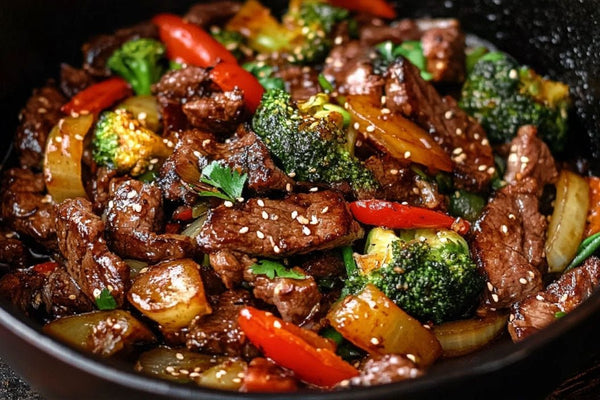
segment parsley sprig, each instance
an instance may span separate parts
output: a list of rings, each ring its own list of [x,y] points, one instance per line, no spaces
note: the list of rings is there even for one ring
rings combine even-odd
[[[221,165],[218,161],[213,161],[202,170],[201,181],[218,189],[218,191],[200,191],[198,194],[205,197],[216,197],[225,200],[234,202],[241,197],[247,177],[247,174],[241,174],[237,171],[226,166]]]
[[[117,303],[113,296],[112,296],[110,291],[105,287],[101,292],[99,296],[95,298],[96,305],[99,310],[113,310],[117,308]]]
[[[251,266],[251,270],[253,274],[260,275],[266,275],[268,278],[273,279],[276,277],[296,279],[305,279],[306,275],[285,267],[281,263],[269,260],[262,260]]]

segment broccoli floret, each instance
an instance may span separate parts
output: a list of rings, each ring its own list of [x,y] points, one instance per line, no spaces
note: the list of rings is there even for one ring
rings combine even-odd
[[[278,159],[286,173],[295,175],[296,179],[303,181],[328,183],[347,182],[356,190],[371,190],[377,185],[370,171],[344,147],[347,143],[347,138],[343,128],[343,118],[338,112],[320,113],[318,117],[310,113],[303,113],[292,101],[290,94],[281,90],[275,89],[266,92],[253,119],[253,129],[258,134],[274,156]]]
[[[236,57],[235,58],[239,61],[245,60],[253,54],[252,49],[247,44],[246,38],[240,33],[236,31],[228,30],[217,27],[211,27],[211,35]]]
[[[462,237],[453,231],[447,230],[436,231],[427,229],[413,231],[406,231],[398,237],[390,231],[383,236],[387,242],[387,246],[376,245],[378,252],[385,252],[380,266],[374,268],[361,265],[361,258],[373,257],[372,253],[358,258],[360,268],[348,276],[345,289],[347,293],[355,293],[363,289],[367,283],[374,284],[401,308],[422,322],[431,321],[438,323],[461,317],[471,310],[483,288],[484,280],[470,256],[468,245]]]
[[[115,169],[121,173],[128,173],[133,176],[138,176],[145,173],[155,157],[159,159],[168,157],[172,151],[160,136],[144,127],[126,111],[122,110],[103,112],[100,116],[95,128],[92,141],[93,157],[97,164]]]
[[[111,55],[107,62],[108,67],[127,81],[138,95],[146,95],[151,94],[151,85],[157,82],[166,70],[165,47],[162,43],[156,40],[147,38],[141,38],[139,39],[131,40],[125,43]]]
[[[475,65],[462,88],[462,97],[459,104],[468,113],[479,120],[493,143],[505,143],[512,139],[520,126],[528,124],[536,125],[541,138],[556,152],[562,151],[566,139],[568,111],[570,106],[569,87],[562,83],[544,79],[528,67],[521,66],[511,57],[503,53],[495,52],[483,56]]]
[[[278,89],[285,90],[285,83],[282,79],[275,76],[273,67],[263,62],[257,61],[252,62],[244,63],[243,68],[254,75],[265,89],[266,90],[274,89]]]

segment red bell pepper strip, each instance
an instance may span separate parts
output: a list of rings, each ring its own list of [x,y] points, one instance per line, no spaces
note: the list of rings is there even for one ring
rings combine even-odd
[[[329,3],[335,6],[348,9],[348,10],[367,13],[376,16],[389,19],[395,19],[397,16],[395,9],[388,3],[384,0],[329,0]]]
[[[67,103],[61,107],[61,111],[66,114],[70,114],[74,113],[81,114],[90,113],[95,114],[109,107],[118,101],[132,94],[131,88],[125,80],[119,77],[113,77],[95,84],[79,92]]]
[[[404,205],[399,203],[373,199],[375,200],[363,200],[350,203],[350,209],[355,218],[360,222],[369,225],[382,226],[393,229],[436,228],[440,228],[451,229],[463,235],[467,233],[470,228],[470,224],[466,221],[460,218],[455,218],[439,212],[419,207]]]
[[[193,211],[192,207],[188,206],[179,206],[173,213],[172,218],[173,220],[185,222],[190,221],[193,219]]]
[[[216,65],[219,61],[237,63],[236,59],[225,47],[197,25],[184,21],[181,17],[171,14],[158,14],[151,20],[159,29],[160,40],[167,46],[167,58],[180,62],[205,68]]]
[[[32,268],[36,272],[40,274],[47,275],[54,271],[58,266],[58,263],[57,263],[53,261],[48,261],[50,262],[46,262],[34,265]]]
[[[298,335],[294,328],[289,329],[290,324],[276,317],[272,314],[252,307],[245,307],[240,311],[238,322],[244,333],[253,344],[262,350],[265,355],[273,360],[278,364],[293,371],[298,377],[308,383],[327,388],[331,388],[340,382],[358,375],[358,370],[335,354],[330,348],[313,346],[317,340],[311,340],[312,344],[305,340],[304,333]]]
[[[212,69],[210,74],[211,78],[222,90],[227,91],[233,90],[236,86],[243,90],[245,104],[249,111],[253,113],[258,107],[261,101],[264,90],[263,86],[259,82],[252,74],[241,67],[237,64],[223,63],[219,63]]]

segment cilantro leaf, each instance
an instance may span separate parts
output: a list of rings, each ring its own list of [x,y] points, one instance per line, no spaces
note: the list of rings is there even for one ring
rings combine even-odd
[[[221,190],[220,192],[206,191],[202,191],[198,193],[201,196],[210,196],[233,201],[241,197],[247,177],[247,174],[241,174],[237,171],[222,165],[218,161],[213,161],[202,170],[201,181],[214,187]]]
[[[251,266],[252,273],[265,275],[272,279],[276,277],[296,279],[304,279],[307,277],[303,274],[287,268],[285,266],[278,262],[267,260],[262,260],[257,263]]]
[[[562,318],[567,315],[567,313],[562,311],[559,311],[555,313],[554,317],[557,319]]]
[[[96,306],[101,310],[113,310],[117,308],[117,302],[106,287],[101,292],[99,296],[95,298]]]

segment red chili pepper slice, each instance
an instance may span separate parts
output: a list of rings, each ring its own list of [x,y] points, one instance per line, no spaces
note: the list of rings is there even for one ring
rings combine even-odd
[[[183,206],[179,207],[173,212],[172,219],[178,221],[182,221],[184,222],[189,221],[193,219],[193,211],[192,207],[188,206]]]
[[[380,200],[363,200],[350,203],[350,209],[355,218],[362,223],[370,225],[382,226],[393,229],[434,228],[441,228],[452,229],[461,234],[466,234],[470,228],[470,224],[466,221],[460,218],[455,218],[439,212],[419,207],[405,205],[398,203]]]
[[[158,14],[151,21],[158,26],[160,38],[167,48],[167,56],[171,59],[188,64],[199,66],[204,68],[216,65],[219,61],[237,63],[236,59],[225,47],[197,25],[184,21],[181,17],[171,14]]]
[[[278,364],[293,371],[298,377],[306,382],[322,387],[329,388],[344,380],[358,375],[358,370],[335,354],[330,348],[314,346],[317,341],[312,338],[312,344],[305,340],[305,332],[298,336],[296,329],[289,329],[290,324],[276,317],[272,314],[252,307],[246,307],[240,311],[238,320],[239,325],[251,342],[262,350],[265,355],[273,360]],[[303,332],[302,328],[295,327]]]
[[[225,63],[220,63],[213,68],[210,74],[211,78],[222,90],[227,91],[233,90],[236,86],[243,90],[245,104],[249,111],[253,113],[258,107],[261,101],[264,90],[263,86],[259,82],[252,74],[241,67],[237,64]]]
[[[90,113],[95,114],[109,107],[119,100],[133,94],[129,85],[124,79],[117,77],[112,77],[89,87],[76,94],[70,101],[61,107],[61,111],[66,114],[76,113],[80,114],[85,113]]]
[[[390,4],[384,0],[328,0],[332,5],[354,11],[367,13],[376,16],[389,19],[395,19],[397,16],[395,9]]]
[[[38,264],[33,266],[33,268],[37,273],[41,274],[46,275],[52,272],[58,267],[58,263],[51,261],[47,262],[46,262]]]

